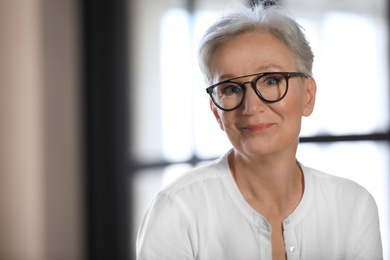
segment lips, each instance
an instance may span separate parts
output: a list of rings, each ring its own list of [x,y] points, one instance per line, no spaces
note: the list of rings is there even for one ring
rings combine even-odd
[[[245,131],[252,132],[260,132],[268,129],[274,125],[274,123],[259,123],[261,124],[248,125],[241,128]]]

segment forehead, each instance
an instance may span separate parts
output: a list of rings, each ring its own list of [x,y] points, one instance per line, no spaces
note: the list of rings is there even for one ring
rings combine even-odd
[[[211,71],[212,81],[216,82],[224,79],[262,72],[275,71],[296,71],[296,61],[291,52],[281,41],[269,33],[262,31],[255,31],[246,33],[231,39],[220,45],[215,51],[211,59]]]

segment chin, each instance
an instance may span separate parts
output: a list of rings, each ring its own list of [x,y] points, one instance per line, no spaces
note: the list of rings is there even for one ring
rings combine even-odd
[[[276,148],[277,147],[270,146],[260,145],[253,147],[253,145],[250,146],[246,146],[239,150],[242,153],[247,156],[264,156],[271,155],[276,153],[281,150]]]

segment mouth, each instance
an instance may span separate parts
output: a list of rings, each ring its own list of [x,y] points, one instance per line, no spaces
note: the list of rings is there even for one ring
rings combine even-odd
[[[257,132],[261,132],[270,128],[275,124],[273,123],[260,123],[262,124],[249,125],[242,127],[242,130],[249,132],[253,132],[251,133]]]

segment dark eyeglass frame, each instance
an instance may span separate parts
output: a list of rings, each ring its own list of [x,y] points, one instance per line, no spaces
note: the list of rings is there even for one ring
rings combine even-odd
[[[261,72],[263,73],[258,73],[241,76],[222,81],[212,85],[206,88],[206,91],[210,96],[214,104],[220,109],[224,111],[231,111],[236,109],[241,106],[245,98],[246,93],[246,89],[245,85],[249,83],[256,94],[262,101],[269,103],[274,103],[279,101],[283,99],[286,95],[288,91],[289,83],[289,78],[294,77],[303,77],[310,78],[306,73],[298,72]],[[222,84],[228,83],[230,82],[236,84],[242,88],[243,92],[242,100],[240,101],[238,105],[232,108],[228,109],[222,107],[216,103],[212,94],[215,87]],[[286,89],[283,95],[279,98],[275,100],[268,100],[263,97],[261,93],[257,90],[256,85],[257,81],[263,77],[269,75],[274,75],[274,74],[283,76],[286,82]],[[251,76],[258,76],[251,81],[244,82],[242,83],[234,81],[235,80]]]

